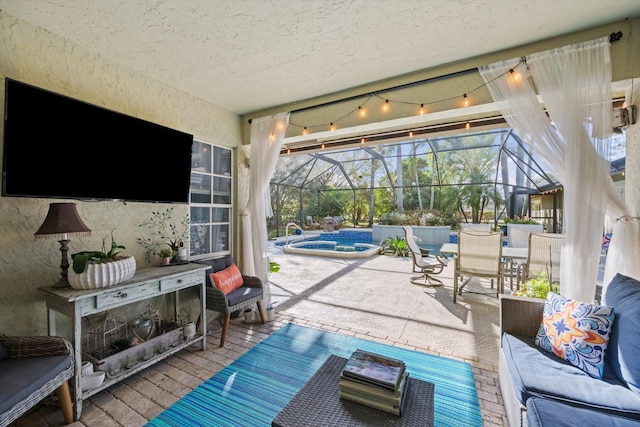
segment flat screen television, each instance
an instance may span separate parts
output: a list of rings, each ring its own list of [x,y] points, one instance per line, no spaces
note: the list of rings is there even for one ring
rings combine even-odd
[[[189,134],[107,109],[7,78],[5,84],[5,101],[2,177],[2,196],[73,199],[82,200],[113,200],[168,203],[188,203],[193,136]]]

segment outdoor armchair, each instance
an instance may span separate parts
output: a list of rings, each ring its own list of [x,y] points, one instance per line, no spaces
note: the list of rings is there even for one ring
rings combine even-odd
[[[74,376],[74,359],[72,345],[65,339],[60,337],[38,336],[21,337],[0,335],[0,426],[4,427],[20,417],[37,404],[56,391],[66,424],[72,423],[74,418],[68,380]]]
[[[206,303],[206,309],[221,313],[222,319],[222,328],[220,344],[223,348],[232,313],[257,306],[262,324],[265,324],[265,318],[262,301],[263,301],[263,284],[261,279],[252,276],[242,275],[242,286],[227,294],[216,287],[211,278],[211,273],[215,273],[220,272],[230,267],[234,262],[233,258],[229,255],[220,258],[207,260],[198,260],[197,263],[207,265],[211,267],[207,272]]]

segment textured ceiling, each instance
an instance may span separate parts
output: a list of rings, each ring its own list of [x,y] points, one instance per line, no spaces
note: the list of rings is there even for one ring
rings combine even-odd
[[[238,114],[246,113],[301,100],[424,69],[640,15],[640,0],[269,0],[0,0],[0,9],[14,16],[41,27],[113,60]]]

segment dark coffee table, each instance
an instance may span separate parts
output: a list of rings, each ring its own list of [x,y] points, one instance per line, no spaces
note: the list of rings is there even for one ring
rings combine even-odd
[[[303,387],[272,421],[272,427],[298,427],[303,425],[307,427],[348,426],[412,426],[429,427],[433,426],[434,408],[434,384],[409,377],[406,400],[401,417],[339,398],[339,379],[347,360],[332,354]]]

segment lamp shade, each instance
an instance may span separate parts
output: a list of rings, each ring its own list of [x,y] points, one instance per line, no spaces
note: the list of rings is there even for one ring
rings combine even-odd
[[[43,223],[35,234],[36,239],[41,238],[49,238],[60,237],[65,238],[64,234],[78,234],[89,235],[91,231],[82,220],[77,212],[75,203],[51,203],[49,207],[49,211]]]

